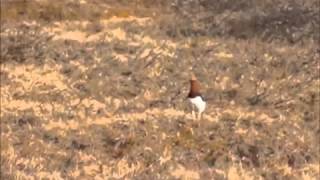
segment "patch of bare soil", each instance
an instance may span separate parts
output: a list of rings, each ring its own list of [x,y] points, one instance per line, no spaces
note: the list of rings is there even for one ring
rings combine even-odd
[[[316,1],[246,1],[188,1],[135,1],[127,2],[117,1],[83,0],[79,1],[65,0],[53,4],[46,0],[1,2],[1,179],[239,179],[319,179],[320,97],[320,72],[318,39],[319,17],[318,5]],[[190,105],[186,98],[188,91],[191,66],[201,83],[208,106],[201,121],[192,120]]]

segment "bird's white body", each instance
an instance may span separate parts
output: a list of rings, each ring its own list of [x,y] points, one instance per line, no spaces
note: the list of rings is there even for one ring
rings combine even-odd
[[[196,106],[196,107],[198,111],[198,118],[196,119],[201,119],[201,115],[203,111],[204,111],[206,107],[206,103],[201,96],[197,96],[193,98],[189,98],[190,102],[195,106]],[[194,112],[191,113],[194,114]]]
[[[193,98],[189,98],[189,100],[190,100],[192,104],[196,106],[198,110],[198,112],[202,113],[205,109],[206,107],[206,103],[202,98],[201,96],[197,96]]]

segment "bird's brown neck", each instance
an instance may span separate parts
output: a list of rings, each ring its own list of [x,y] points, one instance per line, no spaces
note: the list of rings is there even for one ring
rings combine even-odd
[[[197,96],[201,96],[200,89],[200,83],[196,80],[190,80],[190,90],[188,96],[188,98],[193,98]]]

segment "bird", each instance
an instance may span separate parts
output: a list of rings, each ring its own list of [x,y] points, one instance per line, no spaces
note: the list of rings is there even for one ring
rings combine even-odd
[[[194,119],[194,106],[197,108],[198,112],[198,117],[195,117],[195,119],[201,120],[202,114],[204,111],[206,107],[206,102],[201,93],[200,92],[200,83],[197,79],[194,73],[191,73],[190,85],[190,89],[189,93],[187,97],[191,103],[192,105],[192,115]]]

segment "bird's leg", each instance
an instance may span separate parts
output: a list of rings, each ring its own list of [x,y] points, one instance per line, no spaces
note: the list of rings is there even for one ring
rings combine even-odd
[[[196,118],[196,115],[194,109],[194,105],[192,105],[192,113],[191,111],[193,120],[197,119]]]
[[[201,120],[202,118],[202,112],[199,111],[198,114],[198,118],[196,119]]]

